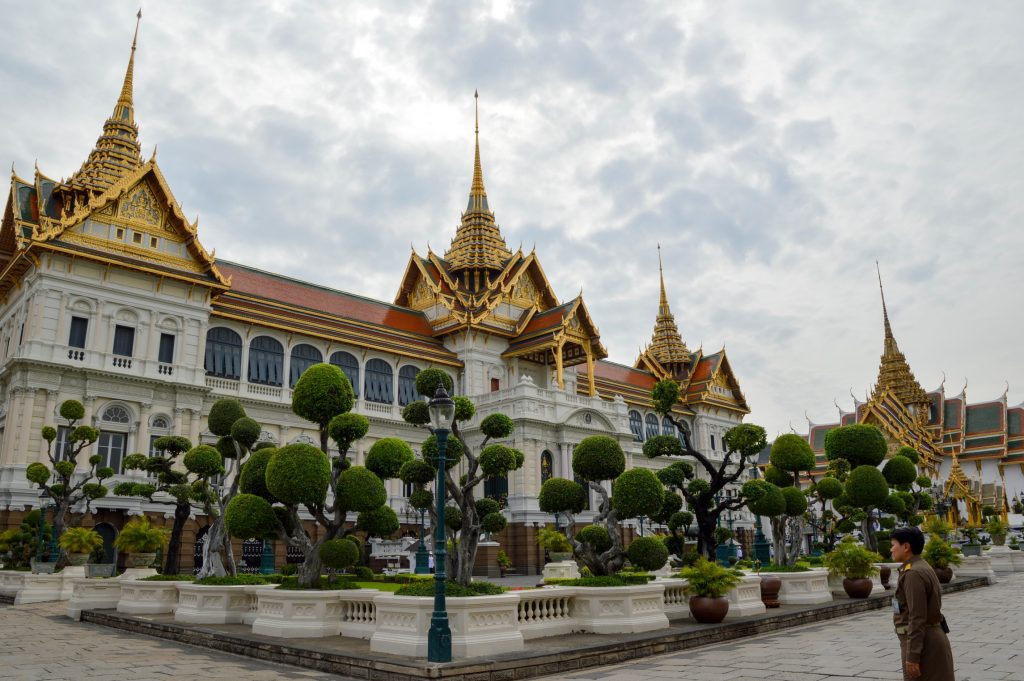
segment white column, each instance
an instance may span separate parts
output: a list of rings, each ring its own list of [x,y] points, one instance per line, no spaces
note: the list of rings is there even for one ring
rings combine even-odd
[[[149,456],[149,422],[152,403],[147,403],[140,404],[140,418],[137,424],[137,433],[136,452]]]
[[[189,409],[190,417],[190,422],[189,437],[194,446],[198,445],[200,437],[200,415],[201,413],[199,409]]]
[[[54,415],[56,407],[56,402],[59,390],[47,390],[47,397],[43,419],[43,425],[54,425]],[[44,438],[41,442],[41,451],[42,457],[45,461],[49,445]]]
[[[174,415],[173,432],[174,436],[182,436],[182,420],[185,409],[180,407],[175,407],[173,410]],[[193,447],[199,443],[193,442]]]

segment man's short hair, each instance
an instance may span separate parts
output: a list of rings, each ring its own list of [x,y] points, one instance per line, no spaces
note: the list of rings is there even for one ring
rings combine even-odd
[[[900,544],[908,543],[913,554],[917,555],[922,553],[924,547],[925,541],[924,535],[920,529],[916,527],[903,527],[895,530],[890,535],[891,539]]]

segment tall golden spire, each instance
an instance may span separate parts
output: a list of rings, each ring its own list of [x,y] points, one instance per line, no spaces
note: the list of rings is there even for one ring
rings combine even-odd
[[[134,61],[142,13],[139,9],[130,55],[121,90],[112,114],[104,123],[103,131],[82,167],[67,181],[65,188],[76,191],[101,193],[117,181],[140,167],[142,163],[138,138],[138,129],[134,117],[133,90]]]
[[[887,311],[879,265],[876,260],[883,311],[884,335],[884,346],[881,358],[877,383],[873,392],[873,397],[878,397],[883,390],[888,390],[905,406],[914,414],[920,413],[921,408],[926,415],[930,401],[926,393],[917,381],[904,355],[899,349],[893,333]]]
[[[660,294],[659,307],[651,343],[647,349],[662,366],[676,373],[691,361],[690,353],[683,340],[677,326],[667,300],[660,246],[659,243],[658,248],[660,286]]]
[[[479,134],[478,93],[475,91],[475,147],[474,168],[468,204],[454,238],[445,256],[453,272],[472,270],[476,272],[472,277],[466,275],[467,287],[475,290],[489,282],[490,271],[501,271],[512,254],[509,250],[490,210],[484,185],[480,153]]]

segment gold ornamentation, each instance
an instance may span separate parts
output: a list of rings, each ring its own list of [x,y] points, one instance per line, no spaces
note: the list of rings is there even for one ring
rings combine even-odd
[[[156,226],[160,225],[160,212],[155,198],[150,190],[141,183],[128,197],[120,199],[120,213],[121,217],[132,220],[138,220],[150,225]]]

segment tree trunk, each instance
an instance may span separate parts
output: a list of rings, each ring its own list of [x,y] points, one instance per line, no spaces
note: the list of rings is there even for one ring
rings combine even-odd
[[[165,574],[178,574],[180,569],[180,561],[181,539],[185,525],[191,512],[191,503],[180,504],[175,505],[174,520],[166,552],[163,572]]]
[[[869,510],[866,516],[862,522],[862,531],[864,538],[864,545],[868,550],[877,552],[877,539],[874,528],[874,514],[873,510]]]
[[[322,564],[319,553],[320,547],[327,537],[323,537],[315,543],[311,545],[306,553],[303,563],[298,567],[297,578],[299,586],[309,589],[319,588],[319,580],[322,569]]]
[[[798,516],[796,517],[789,517],[787,523],[790,534],[790,545],[789,554],[786,560],[786,564],[794,567],[801,552],[803,539],[803,518]]]
[[[786,530],[786,516],[776,516],[771,518],[772,538],[774,551],[773,562],[778,565],[783,565],[786,561],[786,550],[785,546]]]
[[[716,523],[716,517],[704,512],[696,512],[695,516],[698,532],[698,549],[704,556],[710,560],[715,560],[715,552],[717,544],[715,537]]]
[[[196,578],[200,579],[210,576],[224,576],[228,574],[225,564],[224,549],[226,534],[222,515],[214,519],[206,536],[203,548],[203,564]]]

